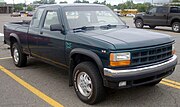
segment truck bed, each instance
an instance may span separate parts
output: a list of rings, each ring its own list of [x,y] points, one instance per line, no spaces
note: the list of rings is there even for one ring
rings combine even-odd
[[[8,44],[10,43],[10,34],[18,34],[21,38],[25,38],[21,36],[26,36],[26,35],[28,32],[29,27],[30,23],[30,21],[21,21],[19,22],[11,22],[4,25],[4,42]]]

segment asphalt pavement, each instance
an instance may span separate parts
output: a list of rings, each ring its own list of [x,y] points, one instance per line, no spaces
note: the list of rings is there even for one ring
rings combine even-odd
[[[10,50],[7,48],[10,46],[4,45],[0,41],[0,107],[49,107],[53,106],[76,107],[90,107],[90,105],[85,104],[78,99],[74,91],[73,87],[68,87],[68,71],[58,68],[37,60],[33,58],[29,58],[27,66],[22,68],[15,67],[15,66],[10,55]],[[100,103],[92,106],[97,107],[180,107],[180,65],[179,62],[174,73],[159,84],[153,87],[142,86],[128,89],[124,89],[107,93],[107,97],[106,100]],[[180,33],[175,33],[171,31],[171,28],[165,27],[159,27],[152,30],[145,26],[145,30],[149,30],[153,32],[158,32],[166,34],[173,36],[176,41],[175,48],[176,46],[176,53],[180,58]],[[3,33],[3,24],[12,21],[19,21],[23,19],[31,19],[29,18],[14,18],[7,15],[0,15],[0,33]],[[124,20],[130,27],[134,27],[132,18],[124,18],[123,16],[122,20]]]

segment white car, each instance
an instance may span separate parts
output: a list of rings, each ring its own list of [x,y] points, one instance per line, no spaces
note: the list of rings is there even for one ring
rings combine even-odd
[[[128,14],[125,16],[130,17],[135,17],[135,15],[133,14]]]

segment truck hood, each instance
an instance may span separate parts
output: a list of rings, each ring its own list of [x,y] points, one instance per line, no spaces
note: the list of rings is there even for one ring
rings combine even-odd
[[[173,38],[171,36],[164,34],[152,32],[144,30],[132,28],[127,28],[123,29],[116,29],[102,30],[98,30],[90,31],[88,34],[87,32],[85,33],[89,36],[92,35],[95,39],[99,39],[100,40],[105,41],[114,45],[116,49],[129,49],[141,47],[145,47],[150,46],[162,44],[170,42],[174,41],[173,40]]]

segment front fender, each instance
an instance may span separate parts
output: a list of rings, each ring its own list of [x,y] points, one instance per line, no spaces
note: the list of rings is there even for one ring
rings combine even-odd
[[[16,39],[18,43],[19,44],[20,44],[20,40],[17,34],[13,33],[11,33],[9,39],[10,43],[12,41],[10,40],[12,37]]]
[[[79,48],[75,48],[77,49],[74,49],[71,51],[69,56],[70,60],[70,64],[68,65],[70,65],[69,74],[69,86],[72,86],[73,84],[72,78],[73,72],[73,70],[71,66],[73,65],[72,56],[76,54],[81,54],[87,56],[91,58],[95,61],[97,65],[102,78],[104,77],[103,70],[103,65],[101,60],[97,54],[90,50]]]
[[[98,66],[99,71],[102,71],[103,69],[103,65],[101,60],[97,54],[90,50],[79,48],[75,48],[77,49],[73,49],[70,53],[70,57],[71,59],[73,55],[76,54],[82,54],[87,56],[91,58],[95,61]]]

